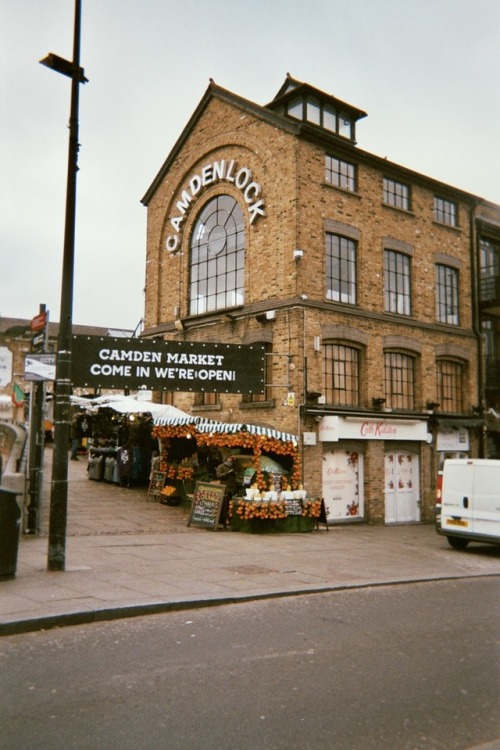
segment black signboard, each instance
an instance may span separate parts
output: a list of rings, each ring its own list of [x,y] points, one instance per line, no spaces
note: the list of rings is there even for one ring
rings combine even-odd
[[[72,349],[72,387],[86,387],[116,389],[132,388],[137,389],[224,393],[264,393],[265,350],[262,344],[246,345],[106,337],[98,337],[74,335]]]
[[[166,480],[166,472],[158,471],[153,471],[152,474],[148,492],[148,495],[160,496]]]
[[[303,510],[303,502],[299,499],[285,499],[284,501],[285,509],[287,516],[302,516]]]
[[[218,526],[223,504],[225,492],[225,485],[212,483],[201,482],[197,482],[194,492],[190,514],[187,524],[188,526],[193,525],[211,529],[216,529]]]
[[[319,528],[319,523],[324,523],[326,527],[327,531],[329,530],[327,518],[327,513],[325,503],[323,498],[321,498],[321,503],[320,514],[316,521],[316,528],[320,529]]]

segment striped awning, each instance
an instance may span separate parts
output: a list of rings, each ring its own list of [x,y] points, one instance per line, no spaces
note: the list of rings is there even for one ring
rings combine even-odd
[[[160,417],[154,418],[153,421],[154,426],[176,426],[183,425],[196,424],[203,420],[200,417],[189,416],[185,417],[166,417],[168,418]]]
[[[194,425],[197,431],[202,433],[225,434],[236,434],[242,432],[268,437],[287,442],[297,443],[298,439],[296,435],[257,425],[245,423],[225,423],[204,419],[200,417],[189,417],[187,418],[158,418],[154,419],[154,426],[165,426]]]

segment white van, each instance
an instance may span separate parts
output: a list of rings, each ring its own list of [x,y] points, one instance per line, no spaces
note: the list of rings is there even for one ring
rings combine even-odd
[[[500,544],[500,460],[484,459],[446,459],[443,472],[438,481],[436,512],[436,529],[438,533],[446,536],[449,543],[454,549],[465,549],[470,541],[474,541]]]

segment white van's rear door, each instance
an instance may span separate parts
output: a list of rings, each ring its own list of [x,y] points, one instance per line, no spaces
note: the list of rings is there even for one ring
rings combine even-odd
[[[476,534],[496,537],[500,538],[500,462],[480,461],[475,468],[474,479],[474,502],[472,512],[472,531]]]
[[[441,527],[443,531],[470,532],[472,528],[472,504],[475,468],[474,464],[460,460],[449,459],[445,461],[443,473],[441,514]]]

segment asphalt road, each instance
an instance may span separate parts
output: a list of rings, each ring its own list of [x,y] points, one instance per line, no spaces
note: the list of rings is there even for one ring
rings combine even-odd
[[[0,749],[7,750],[161,749],[167,750],[457,750],[500,746],[500,675],[498,652],[500,582],[497,576],[472,579],[396,585],[241,604],[3,637],[0,642]]]

